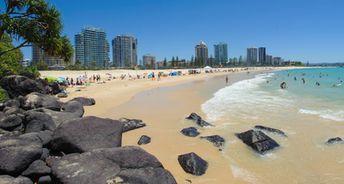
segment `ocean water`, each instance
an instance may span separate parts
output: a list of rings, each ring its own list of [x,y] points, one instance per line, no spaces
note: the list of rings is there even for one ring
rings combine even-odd
[[[219,90],[201,106],[207,120],[215,124],[217,133],[226,138],[227,143],[223,153],[226,158],[234,176],[250,183],[274,184],[278,183],[282,184],[299,183],[311,184],[316,183],[337,184],[344,183],[344,144],[328,145],[324,143],[330,138],[339,136],[344,138],[344,68],[306,68],[280,71],[256,75],[254,78],[240,81]],[[274,134],[266,133],[279,143],[281,147],[263,156],[257,154],[234,136],[235,133],[241,132],[251,129],[258,124],[277,128],[286,132],[289,137],[285,138]],[[287,89],[281,89],[280,85],[284,81],[287,85]]]

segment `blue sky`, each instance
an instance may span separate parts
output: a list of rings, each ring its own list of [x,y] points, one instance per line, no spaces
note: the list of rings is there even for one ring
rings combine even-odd
[[[209,53],[213,55],[213,45],[221,41],[229,43],[229,57],[246,56],[246,48],[263,46],[267,47],[268,53],[282,58],[314,62],[344,62],[344,0],[338,0],[50,0],[49,2],[55,6],[61,11],[64,27],[64,31],[74,44],[74,35],[86,26],[100,27],[106,31],[109,42],[118,34],[129,34],[138,38],[139,59],[143,54],[151,53],[161,60],[165,57],[179,56],[179,58],[190,58],[194,53],[194,46],[201,40],[205,41],[209,48]],[[26,58],[31,58],[31,50],[27,48],[24,52]]]

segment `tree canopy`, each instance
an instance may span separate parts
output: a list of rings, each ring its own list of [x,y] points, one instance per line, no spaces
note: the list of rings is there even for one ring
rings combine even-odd
[[[73,54],[73,49],[70,42],[66,36],[61,36],[62,29],[62,25],[59,11],[53,6],[49,4],[44,0],[3,0],[5,7],[0,7],[0,38],[5,34],[9,35],[11,38],[16,40],[19,44],[10,49],[1,51],[0,56],[23,47],[27,47],[35,44],[49,54],[49,55],[62,57],[65,61],[69,61]]]

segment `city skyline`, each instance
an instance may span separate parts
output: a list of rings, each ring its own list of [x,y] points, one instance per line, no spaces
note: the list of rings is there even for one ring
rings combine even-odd
[[[341,34],[344,30],[341,20],[343,14],[340,8],[344,2],[337,0],[326,3],[317,2],[306,0],[298,1],[294,0],[278,3],[271,0],[265,0],[257,2],[241,1],[221,1],[214,3],[208,0],[194,1],[184,1],[178,0],[171,2],[163,2],[155,0],[144,1],[130,0],[126,1],[120,0],[116,2],[105,0],[101,3],[95,4],[90,1],[82,1],[51,0],[50,3],[60,10],[64,26],[64,33],[73,41],[73,36],[82,28],[89,25],[103,28],[108,35],[109,41],[118,34],[126,34],[133,35],[140,40],[138,59],[146,53],[154,53],[159,61],[173,56],[188,59],[194,55],[194,45],[201,40],[205,41],[209,46],[219,42],[224,42],[230,45],[229,57],[245,56],[246,48],[259,45],[269,48],[269,52],[286,59],[315,62],[344,62],[344,53],[342,52],[344,40]],[[31,58],[31,49],[24,49],[25,58]],[[199,14],[199,9],[206,9],[208,13],[204,15]],[[209,53],[214,53],[213,47],[209,47]],[[175,9],[179,13],[170,13]],[[79,11],[74,11],[77,6]],[[147,15],[147,11],[153,12]],[[113,16],[111,12],[117,12]]]

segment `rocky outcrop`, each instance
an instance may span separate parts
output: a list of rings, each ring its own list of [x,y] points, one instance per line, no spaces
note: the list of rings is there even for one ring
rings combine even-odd
[[[84,106],[91,106],[96,104],[95,100],[92,98],[78,97],[71,100],[72,101],[76,101],[80,103]]]
[[[11,176],[5,175],[0,175],[0,183],[3,184],[33,184],[31,180],[28,178],[20,176],[20,177],[15,178]]]
[[[225,141],[226,140],[222,137],[218,135],[214,135],[210,136],[203,136],[199,138],[204,139],[205,139],[214,144],[214,146],[218,147],[219,148],[223,148]]]
[[[274,149],[280,146],[277,142],[262,132],[260,131],[254,130],[250,130],[242,133],[238,133],[235,135],[245,143],[245,144],[249,146],[257,152],[261,154],[265,154],[266,152]]]
[[[45,93],[45,91],[42,84],[38,83],[38,82],[23,76],[13,75],[2,78],[0,81],[0,86],[7,91],[10,97],[13,98],[20,96],[25,96],[33,92]]]
[[[202,127],[213,126],[213,125],[203,120],[200,116],[195,113],[191,113],[186,119],[194,121],[198,126]]]
[[[29,178],[34,181],[37,181],[40,177],[44,176],[48,176],[51,172],[51,169],[47,166],[45,162],[41,160],[37,160],[30,164],[30,165],[21,175]]]
[[[151,142],[151,138],[150,137],[146,135],[142,135],[139,140],[137,144],[139,145],[148,144]]]
[[[82,117],[84,114],[84,108],[82,104],[80,102],[76,101],[70,101],[62,105],[62,110],[65,112],[73,113],[75,116]]]
[[[185,172],[189,173],[193,175],[199,176],[205,174],[206,171],[208,167],[208,163],[196,154],[192,152],[192,153],[185,154],[183,155],[179,155],[178,158],[179,163]]]
[[[15,130],[19,128],[20,130],[22,127],[22,122],[23,122],[21,117],[17,115],[13,114],[12,114],[8,116],[6,116],[2,119],[0,121],[0,128],[4,130],[11,131]]]
[[[118,120],[123,123],[123,132],[125,132],[136,129],[141,128],[146,126],[146,125],[142,120],[134,119],[133,119],[122,118]]]
[[[30,109],[43,108],[52,110],[56,111],[60,111],[61,109],[61,103],[58,99],[58,98],[51,96],[35,92],[34,92],[25,96],[24,101],[23,108],[28,110]]]
[[[339,137],[334,137],[336,138],[330,138],[327,142],[327,144],[333,144],[344,143],[344,140],[343,139]]]
[[[67,112],[54,111],[49,109],[39,108],[31,111],[41,112],[50,116],[53,120],[55,124],[55,126],[58,126],[63,123],[67,121],[75,119],[79,119],[80,117],[79,118],[78,114]]]
[[[55,130],[51,144],[52,149],[55,150],[61,151],[65,153],[80,153],[89,151],[94,149],[101,148],[112,148],[121,146],[122,132],[122,128],[123,126],[121,122],[115,120],[99,118],[90,116],[92,117],[87,117],[68,121],[62,124]]]
[[[8,175],[17,176],[27,168],[33,161],[37,160],[41,157],[42,153],[42,143],[38,140],[33,140],[24,138],[20,136],[13,138],[0,137],[0,175]]]
[[[118,148],[98,149],[93,151],[81,154],[72,154],[64,156],[60,158],[53,159],[51,162],[52,174],[57,181],[61,183],[68,184],[82,183],[85,184],[92,184],[117,183],[114,181],[119,181],[123,183],[148,183],[171,184],[175,184],[176,182],[168,171],[164,170],[160,162],[152,155],[137,147],[122,147]]]
[[[191,137],[196,137],[200,134],[196,128],[194,127],[188,127],[190,128],[185,128],[181,130],[181,133],[186,136]]]
[[[281,135],[282,136],[287,137],[286,133],[278,129],[273,128],[260,125],[256,125],[254,128],[258,130],[266,131],[269,132]]]
[[[25,114],[25,120],[26,124],[25,127],[25,131],[26,133],[43,131],[46,130],[54,131],[56,129],[56,125],[51,116],[42,112],[32,111],[27,111]]]

